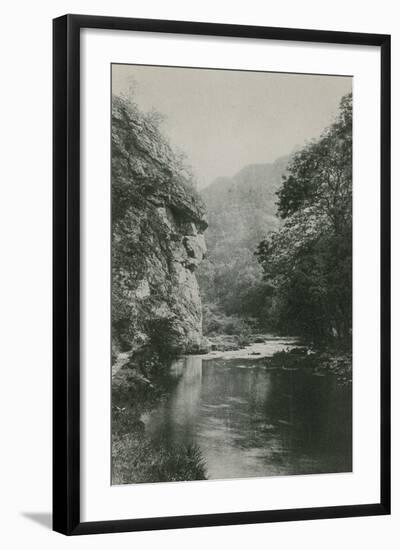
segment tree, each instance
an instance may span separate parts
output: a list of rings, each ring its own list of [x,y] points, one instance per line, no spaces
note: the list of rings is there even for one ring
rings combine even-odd
[[[351,340],[352,276],[352,98],[350,94],[342,98],[338,115],[334,123],[324,131],[320,138],[312,142],[295,154],[282,181],[282,185],[278,192],[278,213],[283,221],[282,227],[260,243],[256,253],[264,271],[264,278],[273,289],[277,327],[288,332],[294,332],[316,343],[333,338],[348,346]]]

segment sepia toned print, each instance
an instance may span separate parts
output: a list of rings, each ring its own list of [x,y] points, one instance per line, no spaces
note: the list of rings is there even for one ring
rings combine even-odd
[[[121,484],[352,472],[352,79],[347,77],[114,64],[112,68],[112,178],[112,484]]]

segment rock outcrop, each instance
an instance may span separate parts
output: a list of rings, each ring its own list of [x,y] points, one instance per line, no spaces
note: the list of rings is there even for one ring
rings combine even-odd
[[[112,337],[114,358],[122,352],[148,345],[152,346],[164,353],[185,353],[199,350],[202,344],[202,334],[201,301],[195,271],[205,254],[205,242],[203,233],[207,226],[204,205],[194,188],[191,175],[159,131],[154,116],[141,114],[136,106],[125,99],[114,97],[112,115]]]

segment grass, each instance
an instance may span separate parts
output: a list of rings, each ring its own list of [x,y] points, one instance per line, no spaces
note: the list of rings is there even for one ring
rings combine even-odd
[[[177,481],[206,480],[206,467],[199,448],[195,445],[170,447],[167,442],[159,444],[155,444],[144,435],[126,434],[124,436],[113,438],[112,452],[113,474],[113,484],[147,483]]]

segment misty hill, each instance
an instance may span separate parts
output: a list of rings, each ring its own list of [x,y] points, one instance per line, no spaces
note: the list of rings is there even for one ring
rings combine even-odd
[[[207,258],[200,267],[198,276],[204,304],[216,304],[226,314],[252,315],[254,303],[260,299],[260,292],[264,292],[261,269],[254,254],[258,244],[269,232],[277,229],[279,223],[276,214],[276,192],[281,185],[284,173],[290,157],[283,157],[270,164],[255,164],[246,166],[231,178],[224,177],[218,178],[201,192],[207,211],[209,226],[205,234],[207,246]]]
[[[208,250],[209,259],[236,253],[238,246],[248,248],[255,249],[260,239],[268,232],[277,228],[278,223],[276,215],[276,192],[280,185],[289,157],[283,157],[270,164],[255,164],[246,166],[231,178],[218,178],[201,192],[202,197],[206,205],[209,225],[206,235]]]

